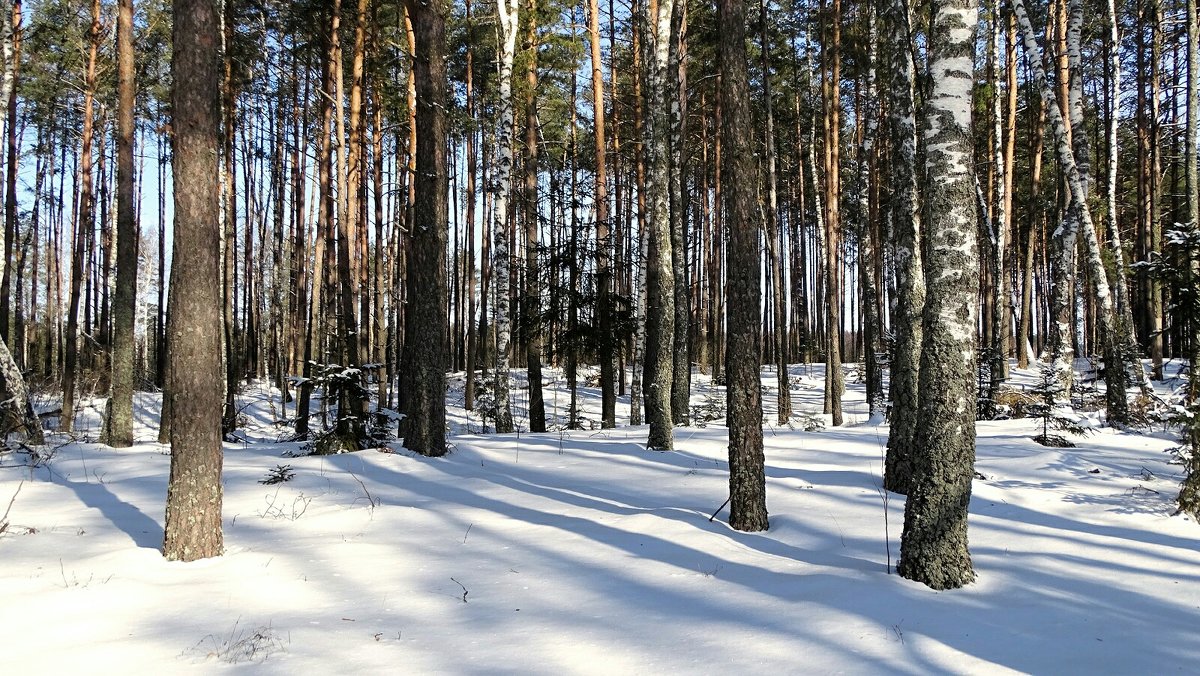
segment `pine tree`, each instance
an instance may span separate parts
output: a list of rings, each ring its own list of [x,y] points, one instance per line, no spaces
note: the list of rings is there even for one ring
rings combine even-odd
[[[113,313],[113,339],[111,393],[106,413],[103,442],[115,447],[127,447],[133,444],[134,326],[137,286],[139,230],[135,212],[134,171],[135,96],[133,34],[133,0],[121,0],[118,4],[117,39],[118,75],[118,128],[117,259],[117,274]]]
[[[406,448],[435,458],[447,452],[445,437],[446,417],[445,407],[447,359],[446,349],[448,308],[445,260],[448,240],[446,138],[447,133],[446,10],[443,0],[411,1],[405,3],[411,16],[417,49],[413,64],[416,87],[416,117],[417,129],[415,188],[416,199],[407,272],[409,291],[405,331],[404,363],[401,368],[402,413],[406,415],[401,428]]]
[[[221,307],[219,184],[218,149],[220,134],[218,48],[220,41],[217,9],[213,0],[175,0],[173,9],[172,106],[174,199],[175,226],[170,296],[168,394],[173,400],[170,436],[172,450],[165,519],[164,555],[167,559],[189,561],[222,554],[222,454],[221,423],[223,384],[221,361],[222,328]]]
[[[745,40],[746,11],[745,0],[721,0],[719,7],[722,30],[720,40],[721,99],[724,114],[721,132],[726,148],[724,172],[729,181],[723,212],[729,231],[729,268],[726,306],[728,333],[726,348],[728,447],[730,471],[730,526],[741,531],[762,531],[768,528],[765,489],[760,370],[762,346],[760,315],[761,283],[760,236],[763,226],[757,202],[757,168],[750,142],[753,134],[749,105],[748,69]]]

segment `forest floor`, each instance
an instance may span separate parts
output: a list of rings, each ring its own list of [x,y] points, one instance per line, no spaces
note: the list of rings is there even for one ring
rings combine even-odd
[[[452,453],[438,460],[415,456],[397,443],[342,456],[303,456],[301,444],[282,441],[277,394],[260,387],[245,391],[241,443],[226,443],[224,473],[225,556],[193,563],[165,562],[160,553],[169,450],[155,442],[160,402],[156,394],[137,395],[137,446],[120,451],[95,443],[103,399],[85,404],[76,439],[53,434],[37,458],[24,451],[0,454],[0,523],[0,673],[414,673],[1170,673],[1193,672],[1200,655],[1200,525],[1172,513],[1181,469],[1170,463],[1174,434],[1160,425],[1123,433],[1099,425],[1097,414],[1076,415],[1094,433],[1071,437],[1077,448],[1047,448],[1030,439],[1042,430],[1035,418],[980,423],[969,538],[978,581],[964,589],[937,593],[893,574],[903,519],[903,498],[880,489],[887,426],[867,419],[861,384],[848,377],[848,426],[803,431],[818,426],[823,372],[819,365],[792,369],[797,414],[791,425],[765,427],[770,531],[746,535],[709,516],[726,499],[728,484],[722,390],[697,377],[692,404],[705,425],[677,429],[675,452],[647,453],[645,427],[483,435],[483,421],[461,408],[461,373],[449,393]],[[566,384],[559,371],[547,370],[545,394],[552,425],[561,425],[567,412]],[[586,417],[598,421],[598,389],[581,389]],[[773,422],[775,373],[766,369],[764,401]],[[1032,387],[1036,373],[1014,372],[1016,387]]]

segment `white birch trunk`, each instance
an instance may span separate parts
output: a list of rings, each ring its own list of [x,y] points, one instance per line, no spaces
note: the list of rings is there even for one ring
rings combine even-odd
[[[1006,180],[1002,107],[1002,90],[999,85],[1000,57],[1000,0],[993,0],[991,23],[990,58],[996,69],[996,74],[991,101],[993,124],[993,157],[996,189],[994,198],[995,209],[991,217],[993,249],[991,263],[993,284],[992,305],[993,360],[991,366],[991,394],[994,398],[999,385],[1007,376],[1008,337],[1011,327],[1004,321],[1008,315],[1003,309],[1009,305],[1004,261],[1008,238],[1007,223]]]
[[[927,211],[930,219],[927,225],[925,279],[928,291],[922,321],[924,328],[919,379],[920,401],[912,482],[907,498],[898,573],[936,589],[958,588],[975,579],[967,543],[967,516],[975,459],[976,329],[978,311],[979,261],[976,218],[971,199],[972,185],[971,139],[974,39],[978,17],[976,0],[945,0],[935,3],[929,37],[931,89],[924,124]]]
[[[500,433],[511,433],[514,429],[509,397],[511,324],[509,291],[511,271],[511,246],[508,229],[509,201],[512,188],[514,104],[512,94],[512,75],[518,24],[519,0],[496,0],[500,32],[499,84],[499,119],[496,134],[495,166],[492,173],[493,183],[493,259],[495,302],[495,325],[497,345],[495,381],[496,431]]]
[[[911,47],[910,8],[907,0],[882,0],[881,12],[885,83],[882,92],[887,105],[889,134],[893,151],[890,182],[893,190],[889,213],[895,241],[896,295],[896,310],[893,323],[894,345],[891,361],[890,395],[893,405],[885,465],[885,489],[907,494],[911,476],[910,458],[914,451],[919,401],[918,376],[922,336],[921,317],[926,296],[920,246],[921,228],[916,169],[916,151],[917,145],[914,102],[915,70]]]
[[[1087,188],[1068,138],[1065,120],[1042,66],[1041,51],[1024,5],[1024,0],[1013,0],[1014,10],[1022,33],[1028,60],[1047,106],[1048,117],[1054,136],[1057,155],[1070,191],[1072,205],[1084,246],[1085,260],[1098,308],[1097,312],[1104,349],[1109,422],[1123,424],[1127,415],[1127,405],[1124,388],[1127,377],[1124,361],[1121,355],[1122,345],[1118,328],[1115,324],[1115,309],[1094,224],[1087,203]]]
[[[644,36],[642,41],[644,90],[647,99],[645,125],[645,146],[648,160],[646,172],[648,245],[646,253],[646,350],[643,371],[643,393],[647,423],[651,425],[646,448],[654,450],[669,450],[673,448],[671,393],[674,373],[674,284],[669,197],[670,182],[669,159],[670,112],[672,107],[667,84],[674,0],[659,0],[652,15],[646,2],[640,7]]]
[[[33,412],[24,378],[3,336],[0,336],[0,389],[7,398],[0,402],[0,408],[7,409],[3,426],[0,431],[20,430],[31,443],[43,444],[43,436],[39,420]],[[14,29],[12,21],[12,2],[0,2],[0,37],[2,41],[3,71],[0,77],[0,101],[8,102],[15,78]],[[5,248],[5,234],[0,227],[0,252]],[[0,260],[0,276],[6,261]],[[0,438],[0,445],[6,440]]]

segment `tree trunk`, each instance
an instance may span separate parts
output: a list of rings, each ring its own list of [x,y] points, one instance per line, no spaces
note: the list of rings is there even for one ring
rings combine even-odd
[[[237,98],[233,78],[233,57],[230,49],[233,32],[233,20],[229,13],[229,7],[221,3],[221,42],[223,58],[223,80],[221,84],[223,123],[222,163],[223,245],[222,274],[223,290],[224,358],[225,371],[224,404],[221,429],[223,434],[230,434],[237,426],[236,394],[238,387],[238,359],[235,305],[236,283],[236,207],[237,203],[236,170],[234,149],[238,120],[236,105]]]
[[[18,335],[10,332],[9,320],[10,316],[11,280],[13,269],[13,247],[17,243],[18,231],[17,179],[20,160],[20,146],[18,138],[17,101],[17,81],[21,56],[22,21],[22,0],[15,0],[0,6],[3,17],[4,82],[0,87],[0,101],[4,103],[7,120],[7,160],[4,202],[4,224],[3,272],[0,276],[0,339],[11,345],[17,345],[16,359],[19,364],[24,362]],[[22,311],[18,303],[16,313],[19,317]]]
[[[163,553],[168,560],[188,561],[221,555],[223,548],[221,515],[222,495],[221,479],[222,467],[221,427],[222,385],[221,355],[220,196],[218,157],[220,130],[218,58],[220,35],[214,3],[197,0],[175,0],[172,61],[173,161],[175,231],[171,290],[169,392],[174,404],[171,430],[172,458],[166,505]]]
[[[729,185],[725,193],[724,215],[728,224],[730,267],[728,277],[726,313],[728,337],[726,358],[727,386],[728,453],[730,472],[730,526],[741,531],[763,531],[768,529],[765,489],[765,465],[763,448],[760,367],[761,356],[760,307],[761,294],[759,241],[762,224],[758,204],[756,163],[751,145],[752,129],[745,34],[746,16],[745,0],[721,0],[719,4],[720,34],[719,52],[720,86],[724,116],[721,132],[726,145],[725,170]]]
[[[8,431],[21,431],[30,443],[44,444],[43,432],[39,421],[32,408],[26,383],[19,367],[8,347],[7,338],[0,333],[0,396],[4,397],[5,418],[0,425],[0,444],[6,441]],[[19,23],[19,0],[10,15],[0,8],[0,29],[3,33],[3,71],[0,77],[0,101],[10,101],[14,90],[16,59],[13,44],[13,23]],[[2,276],[7,277],[7,259],[0,261]],[[10,166],[15,165],[16,157],[10,153]],[[13,196],[11,183],[5,201]],[[1,249],[6,249],[9,244],[7,236]],[[39,186],[41,178],[39,174],[38,180]],[[34,227],[37,221],[35,216]]]
[[[407,273],[409,291],[405,325],[405,364],[401,370],[404,420],[402,430],[406,447],[423,455],[437,457],[447,453],[445,434],[446,361],[447,287],[445,264],[448,234],[446,214],[447,191],[446,139],[447,135],[446,8],[442,2],[418,2],[410,0],[406,5],[411,16],[417,47],[413,64],[413,74],[416,86],[417,135],[414,210]]]
[[[688,226],[685,140],[687,136],[687,79],[686,42],[687,28],[686,1],[674,0],[672,7],[671,28],[672,33],[668,72],[676,75],[669,86],[670,128],[669,189],[670,229],[674,312],[671,405],[673,425],[689,425],[690,403],[691,365],[689,350],[690,314],[688,265],[686,247]]]
[[[910,10],[907,0],[883,0],[880,10],[882,23],[881,52],[885,82],[882,91],[892,149],[890,182],[893,192],[889,205],[896,261],[897,291],[893,329],[894,345],[891,361],[891,419],[885,464],[884,485],[887,490],[907,495],[912,479],[912,458],[917,453],[916,436],[918,427],[920,350],[923,339],[921,321],[925,299],[925,286],[921,250],[921,228],[917,184],[917,152],[914,97],[915,69],[911,48]]]
[[[118,4],[117,39],[118,74],[117,274],[113,313],[113,336],[111,392],[102,442],[114,447],[127,447],[133,445],[134,325],[137,295],[138,247],[140,237],[135,211],[134,169],[135,97],[133,35],[133,0],[120,0]]]
[[[840,231],[840,147],[841,0],[833,0],[831,14],[827,17],[829,42],[822,44],[823,60],[823,72],[822,88],[824,108],[822,119],[824,135],[825,211],[826,346],[825,413],[831,414],[833,426],[840,426],[844,422],[841,401],[844,385],[841,361],[841,268],[839,235]]]
[[[1200,230],[1200,174],[1197,167],[1197,137],[1200,124],[1200,48],[1196,0],[1186,0],[1186,24],[1187,44],[1185,148],[1185,178],[1188,228],[1193,235]],[[1200,426],[1193,419],[1190,431],[1190,452],[1187,456],[1186,473],[1177,502],[1180,511],[1189,515],[1194,520],[1200,520]],[[1200,321],[1192,316],[1188,355],[1190,372],[1189,385],[1189,400],[1194,410],[1200,390]],[[1193,284],[1200,279],[1200,256],[1192,251],[1188,273]]]
[[[466,43],[465,82],[466,113],[470,122],[465,141],[466,181],[467,261],[467,331],[465,365],[464,410],[473,411],[475,407],[475,375],[478,348],[477,339],[479,333],[476,322],[475,240],[477,180],[477,114],[474,89],[474,40],[468,39]],[[468,35],[474,37],[474,25],[471,0],[465,0],[465,17]]]
[[[761,63],[766,124],[766,184],[767,188],[766,211],[766,246],[772,271],[770,276],[772,285],[776,376],[777,390],[777,424],[786,426],[792,414],[788,368],[789,345],[787,309],[784,276],[785,238],[779,224],[777,177],[777,157],[775,141],[774,116],[770,70],[770,45],[768,29],[766,0],[760,0],[760,25]]]
[[[96,65],[101,37],[100,0],[93,0],[89,50],[84,81],[84,95],[79,174],[80,186],[78,216],[72,259],[70,303],[65,338],[65,357],[62,383],[63,387],[62,410],[59,427],[60,431],[70,434],[74,429],[74,421],[79,362],[79,317],[84,265],[85,249],[93,224],[92,152],[94,97],[96,85]]]
[[[1069,142],[1069,133],[1060,108],[1052,103],[1053,94],[1041,64],[1040,55],[1035,36],[1022,0],[1014,0],[1014,9],[1024,37],[1025,47],[1043,95],[1051,102],[1048,109],[1051,126],[1054,132],[1059,163],[1064,172],[1076,220],[1068,220],[1064,229],[1077,222],[1082,234],[1091,289],[1098,305],[1097,317],[1104,346],[1105,374],[1109,422],[1118,426],[1127,422],[1128,408],[1126,395],[1127,375],[1123,354],[1124,341],[1115,322],[1115,311],[1096,233],[1088,206],[1086,184],[1075,160],[1075,154]],[[1079,134],[1085,134],[1081,125]]]
[[[671,394],[674,370],[675,280],[669,204],[670,164],[671,103],[667,82],[674,0],[658,0],[657,7],[646,3],[639,7],[642,17],[643,84],[646,100],[645,132],[644,140],[647,157],[647,214],[645,358],[642,383],[647,422],[650,428],[647,443],[648,450],[673,450],[673,422]]]
[[[978,275],[977,226],[972,208],[971,124],[974,36],[977,19],[977,0],[952,0],[935,3],[929,37],[929,55],[932,90],[927,105],[925,133],[928,214],[925,277],[927,293],[923,316],[923,336],[919,382],[920,398],[915,452],[911,457],[913,477],[906,503],[898,573],[935,589],[957,588],[975,580],[967,540],[967,518],[975,456],[975,333],[978,299]]]
[[[597,0],[588,0],[588,28],[590,48],[595,138],[595,164],[596,252],[596,289],[597,357],[600,363],[601,409],[601,428],[615,428],[615,405],[616,401],[615,380],[615,329],[613,322],[611,256],[612,245],[607,184],[607,155],[604,95],[599,26],[599,12]]]
[[[498,125],[496,131],[495,165],[493,171],[493,247],[494,287],[496,291],[496,324],[497,346],[494,394],[496,407],[495,421],[497,433],[512,433],[514,426],[509,399],[511,320],[509,287],[511,274],[511,244],[508,233],[509,203],[512,190],[514,104],[512,98],[512,76],[519,8],[519,0],[499,0],[496,4],[500,27],[501,43],[499,73]]]
[[[859,106],[859,126],[863,130],[859,158],[859,227],[858,275],[862,292],[861,326],[863,338],[866,396],[870,418],[880,414],[884,399],[882,369],[877,357],[882,351],[882,325],[879,314],[879,290],[876,280],[875,266],[878,248],[875,230],[878,200],[873,198],[875,153],[877,132],[876,40],[875,15],[867,5],[868,36],[869,50],[867,55],[865,95]]]
[[[526,334],[526,359],[529,395],[529,432],[546,432],[546,416],[542,390],[542,372],[541,363],[542,341],[539,267],[538,262],[539,232],[538,185],[537,53],[538,49],[535,0],[529,0],[525,50],[529,53],[526,80],[527,87],[524,172],[524,219],[526,250],[526,263],[524,293],[524,307]]]
[[[994,401],[1000,385],[1007,377],[1008,338],[1010,331],[1006,309],[1008,305],[1007,272],[1005,264],[1005,256],[1008,250],[1009,227],[1010,183],[1006,161],[1002,98],[1002,89],[999,82],[1000,52],[1000,0],[992,0],[991,22],[990,59],[994,65],[995,76],[992,82],[991,108],[992,122],[992,170],[995,175],[996,194],[992,203],[993,211],[991,219],[991,256],[989,273],[992,281],[991,351],[989,400]]]

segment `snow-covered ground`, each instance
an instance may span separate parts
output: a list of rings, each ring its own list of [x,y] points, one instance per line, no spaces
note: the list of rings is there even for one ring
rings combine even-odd
[[[155,442],[159,402],[153,394],[137,396],[138,446],[124,450],[54,436],[37,466],[25,452],[0,455],[0,509],[11,505],[0,544],[0,665],[2,674],[249,672],[254,673],[1100,673],[1150,674],[1194,672],[1200,653],[1200,526],[1172,513],[1180,468],[1168,463],[1171,434],[1160,427],[1135,433],[1100,429],[1067,449],[1044,448],[1029,439],[1041,429],[1032,419],[981,423],[969,535],[978,581],[964,589],[938,593],[889,573],[898,553],[904,499],[879,490],[887,427],[867,423],[861,384],[850,383],[848,427],[808,432],[771,425],[765,429],[770,531],[744,535],[709,517],[727,496],[726,431],[720,420],[677,430],[675,452],[647,453],[644,427],[497,436],[479,434],[483,421],[461,409],[461,373],[449,395],[453,453],[439,460],[414,456],[397,444],[337,457],[293,457],[300,445],[279,442],[278,407],[261,388],[246,392],[244,442],[225,445],[225,556],[194,563],[167,563],[159,553],[169,458]],[[822,370],[793,367],[796,410],[819,413]],[[565,379],[549,369],[545,394],[552,423],[566,417]],[[697,378],[694,405],[722,410],[722,391]],[[85,410],[78,429],[94,440],[102,401]],[[775,373],[765,370],[767,418],[773,422]],[[583,388],[585,414],[598,421],[597,389]],[[259,482],[281,472],[293,478],[270,486]],[[1014,374],[1017,384],[1036,380],[1029,372]]]

